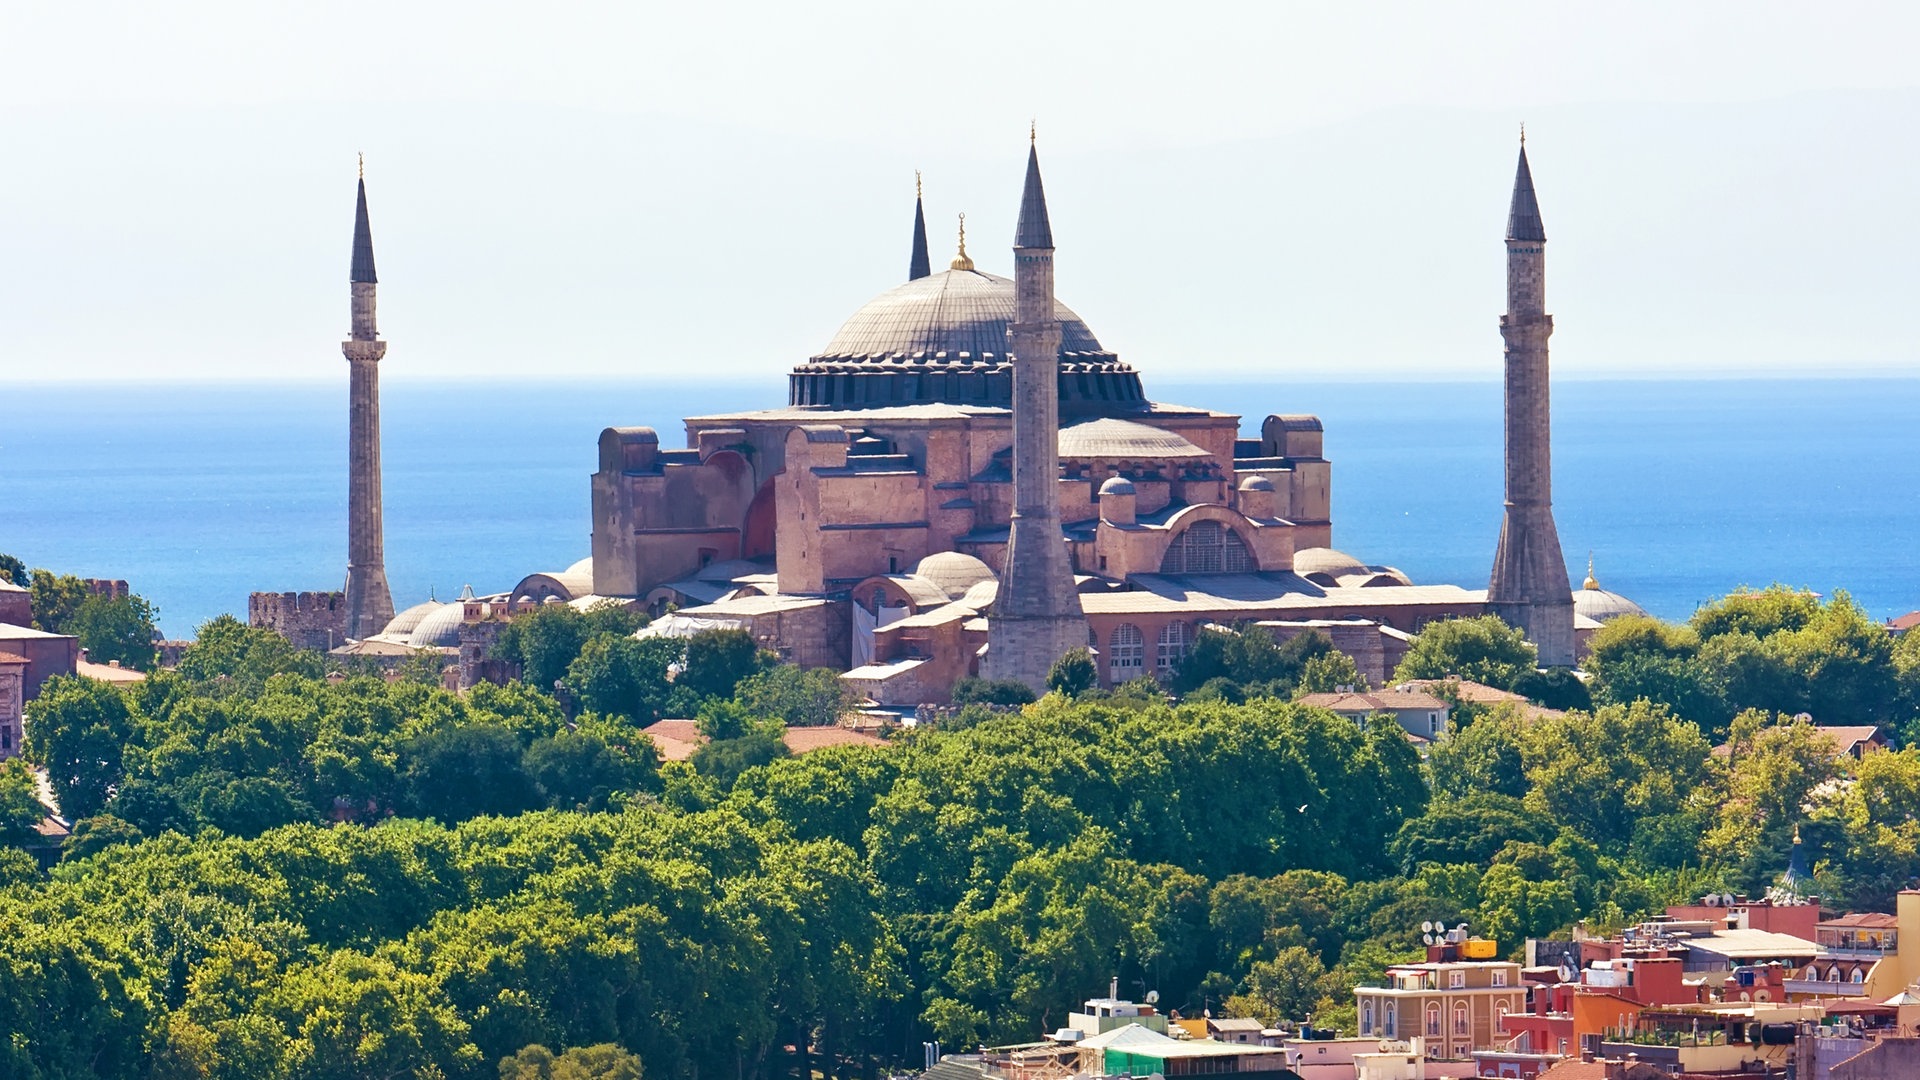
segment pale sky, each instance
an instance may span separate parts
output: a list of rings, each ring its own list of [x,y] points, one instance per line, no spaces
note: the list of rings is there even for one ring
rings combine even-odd
[[[255,3],[4,4],[0,16],[0,379],[341,378],[355,151],[366,150],[389,378],[548,375],[780,379],[862,302],[905,277],[914,169],[924,169],[936,264],[950,256],[953,214],[968,212],[970,251],[982,269],[1006,274],[1028,119],[1036,117],[1059,253],[1059,291],[1109,347],[1153,377],[1494,377],[1498,371],[1501,243],[1517,125],[1525,120],[1546,225],[1557,375],[1920,373],[1920,347],[1905,316],[1920,280],[1920,76],[1912,60],[1920,9],[1899,3],[1073,4],[271,4]]]

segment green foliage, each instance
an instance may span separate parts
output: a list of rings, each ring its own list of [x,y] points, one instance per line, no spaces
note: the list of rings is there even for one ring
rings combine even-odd
[[[1629,706],[1609,705],[1590,712],[1575,711],[1539,720],[1522,736],[1522,754],[1531,788],[1525,800],[1529,810],[1570,829],[1608,850],[1624,850],[1641,819],[1680,812],[1709,777],[1708,743],[1696,726],[1673,715],[1666,707],[1639,701]]]
[[[316,679],[325,674],[325,658],[317,652],[297,649],[282,636],[270,630],[250,627],[230,615],[220,615],[199,629],[194,643],[185,650],[176,669],[182,678],[202,686],[208,694],[256,693],[273,675],[290,674]]]
[[[658,790],[658,756],[651,741],[632,735],[624,728],[588,717],[578,730],[561,732],[533,743],[524,754],[524,768],[546,806],[558,809],[597,811],[609,808],[620,794]]]
[[[573,1047],[556,1056],[543,1045],[529,1045],[513,1056],[499,1061],[499,1080],[642,1080],[641,1059],[615,1044],[604,1043],[589,1047]]]
[[[134,733],[134,721],[125,695],[112,685],[78,677],[57,677],[46,682],[33,706],[33,722],[26,727],[25,756],[46,769],[55,799],[66,818],[77,820],[99,812],[123,774],[123,752]]]
[[[1450,721],[1448,737],[1437,742],[1428,755],[1433,794],[1464,799],[1480,793],[1521,798],[1530,788],[1521,746],[1528,726],[1525,713],[1511,703],[1502,703],[1461,728],[1457,719]]]
[[[73,575],[58,575],[46,569],[36,569],[31,574],[30,588],[35,628],[52,633],[69,633],[68,626],[73,616],[92,594],[85,580]]]
[[[1212,626],[1202,628],[1176,670],[1170,686],[1182,696],[1222,678],[1237,689],[1237,698],[1216,684],[1216,694],[1240,701],[1254,696],[1291,697],[1309,660],[1334,652],[1330,639],[1316,631],[1309,631],[1277,644],[1270,633],[1252,625],[1229,631]]]
[[[1544,844],[1553,840],[1553,828],[1527,810],[1519,798],[1483,790],[1463,797],[1447,796],[1435,799],[1420,817],[1408,819],[1397,832],[1388,852],[1403,874],[1413,875],[1423,863],[1486,865],[1513,840]]]
[[[599,634],[587,639],[567,668],[562,683],[585,709],[645,724],[657,719],[670,694],[669,666],[681,661],[683,652],[680,641],[663,638],[636,639],[628,635]],[[523,680],[533,686],[547,685],[530,678]]]
[[[1098,673],[1091,651],[1084,647],[1078,647],[1069,651],[1053,664],[1047,677],[1047,685],[1050,691],[1057,692],[1071,698],[1078,697],[1097,687]]]
[[[1296,690],[1298,694],[1328,693],[1337,692],[1342,686],[1363,692],[1367,687],[1367,680],[1361,675],[1353,658],[1342,652],[1332,651],[1310,657],[1303,663]]]
[[[8,553],[0,553],[0,580],[25,588],[30,587],[30,573],[24,563],[18,558]]]
[[[686,639],[685,665],[676,682],[701,699],[727,699],[733,696],[743,680],[772,666],[778,660],[774,655],[759,648],[748,631],[735,629],[714,629],[700,632]]]
[[[746,731],[730,737],[714,739],[695,751],[688,761],[696,772],[714,781],[723,789],[731,787],[739,777],[749,769],[766,764],[789,755],[789,751],[777,732],[762,729]]]
[[[1417,634],[1394,674],[1394,682],[1418,679],[1438,679],[1453,676],[1502,689],[1513,689],[1521,677],[1537,668],[1536,651],[1519,630],[1510,627],[1493,615],[1469,618],[1449,619],[1429,624]]]
[[[76,821],[70,834],[63,843],[62,860],[85,859],[117,845],[136,843],[143,838],[141,830],[131,823],[111,814],[100,814]]]
[[[451,823],[485,814],[514,814],[530,809],[539,803],[539,791],[522,762],[523,752],[519,740],[503,726],[480,723],[440,729],[418,736],[405,749],[409,764],[401,774],[400,802],[410,813]]]
[[[78,638],[81,647],[87,649],[92,662],[103,664],[117,662],[126,667],[141,670],[152,668],[155,657],[154,641],[158,635],[153,621],[157,611],[144,599],[135,594],[117,598],[93,594],[79,604],[67,621],[65,631]]]
[[[23,847],[37,839],[35,828],[46,816],[46,811],[39,801],[37,780],[25,761],[15,758],[0,763],[0,844],[9,847]]]
[[[1032,703],[1036,698],[1032,690],[1019,680],[991,680],[969,676],[957,680],[951,692],[952,704],[960,705],[978,704],[1017,707]]]
[[[1244,982],[1245,992],[1227,998],[1225,1005],[1229,1015],[1258,1018],[1269,1028],[1286,1021],[1303,1021],[1323,998],[1349,990],[1331,983],[1321,959],[1305,948],[1292,946],[1282,950],[1272,958],[1252,963]]]
[[[780,664],[743,678],[737,686],[734,696],[751,716],[777,720],[789,727],[832,726],[853,705],[853,696],[844,681],[833,670],[824,668],[805,669],[789,664]]]

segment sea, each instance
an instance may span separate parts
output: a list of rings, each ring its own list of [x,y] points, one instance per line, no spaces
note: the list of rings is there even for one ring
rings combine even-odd
[[[1920,608],[1920,379],[1560,380],[1553,388],[1555,513],[1572,581],[1578,586],[1591,556],[1599,582],[1664,618],[1683,619],[1703,602],[1741,588],[1778,582],[1830,595],[1844,589],[1877,620]],[[346,386],[332,383],[17,384],[0,390],[0,551],[65,574],[122,579],[157,606],[163,633],[182,638],[219,613],[245,614],[248,592],[340,589],[345,576]],[[562,379],[516,382],[390,380],[382,386],[386,560],[396,605],[507,589],[528,573],[561,569],[589,554],[589,483],[600,429],[650,424],[668,445],[682,445],[681,416],[784,404],[783,380],[714,383]],[[1370,563],[1394,565],[1417,581],[1484,589],[1501,519],[1502,388],[1489,382],[1154,382],[1155,399],[1241,412],[1249,438],[1267,413],[1314,413],[1325,421],[1336,546]]]

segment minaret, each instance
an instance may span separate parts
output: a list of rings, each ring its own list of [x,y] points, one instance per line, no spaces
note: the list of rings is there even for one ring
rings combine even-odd
[[[1506,238],[1508,274],[1508,310],[1500,325],[1505,344],[1505,514],[1488,590],[1489,611],[1520,630],[1535,644],[1541,666],[1568,667],[1574,662],[1573,610],[1569,578],[1552,514],[1548,340],[1553,320],[1544,310],[1544,230],[1532,182],[1523,134]]]
[[[384,566],[381,479],[378,367],[387,345],[378,338],[376,323],[376,277],[362,165],[358,189],[350,278],[351,304],[351,336],[341,347],[350,367],[349,414],[349,562],[346,587],[346,637],[356,641],[380,633],[395,615]]]
[[[909,281],[930,276],[931,270],[924,215],[920,175],[916,170],[916,208],[915,212],[909,274]]]
[[[1088,629],[1074,580],[1060,520],[1058,493],[1058,360],[1062,334],[1055,312],[1053,245],[1035,146],[1031,144],[1014,248],[1016,313],[1008,334],[1013,369],[1012,410],[1014,502],[1005,557],[990,621],[985,675],[995,679],[1015,679],[1041,692],[1052,665],[1069,650],[1088,645]]]

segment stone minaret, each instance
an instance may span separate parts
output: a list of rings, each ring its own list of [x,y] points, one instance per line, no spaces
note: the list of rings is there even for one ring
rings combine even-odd
[[[909,281],[931,276],[930,260],[923,208],[923,202],[919,175],[916,171],[916,207],[914,221],[909,274]]]
[[[1058,491],[1058,357],[1062,336],[1055,310],[1053,279],[1053,244],[1035,146],[1031,146],[1014,248],[1016,316],[1007,333],[1013,366],[1013,465],[1014,499],[1007,550],[989,626],[989,646],[984,674],[993,679],[1016,679],[1041,692],[1052,665],[1069,650],[1088,645],[1088,629],[1074,580],[1060,521]]]
[[[1538,649],[1539,662],[1546,667],[1570,667],[1574,662],[1573,611],[1569,578],[1552,514],[1548,340],[1553,320],[1544,310],[1544,233],[1523,139],[1507,229],[1508,311],[1500,323],[1505,347],[1505,513],[1488,592],[1489,609],[1510,625],[1522,630]]]
[[[356,641],[381,632],[395,615],[384,565],[381,478],[378,366],[387,346],[378,337],[376,322],[376,277],[363,172],[359,182],[350,277],[351,301],[351,333],[342,350],[350,366],[349,501],[349,562],[346,587],[346,636]]]

